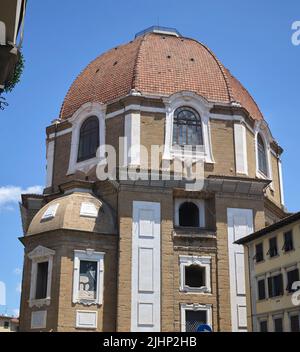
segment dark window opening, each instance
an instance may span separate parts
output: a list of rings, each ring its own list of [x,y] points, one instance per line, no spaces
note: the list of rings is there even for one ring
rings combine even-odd
[[[37,270],[36,289],[36,293],[35,298],[38,299],[42,299],[47,298],[47,292],[48,272],[48,262],[42,262],[37,264]]]
[[[84,121],[81,127],[80,131],[79,144],[78,153],[78,157],[77,161],[79,162],[90,159],[96,156],[96,153],[99,146],[99,121],[97,117],[93,116]]]
[[[97,262],[93,261],[80,261],[80,269],[79,290],[79,294],[81,299],[96,299],[97,287]]]
[[[280,296],[284,295],[283,294],[283,279],[282,274],[279,274],[268,278],[268,286],[269,296],[270,298]]]
[[[9,321],[4,321],[4,329],[9,329],[9,325],[10,327]]]
[[[283,332],[283,319],[281,318],[277,318],[275,319],[274,320],[274,331],[277,332]]]
[[[283,250],[286,252],[290,251],[294,249],[293,239],[293,235],[292,231],[291,231],[284,233],[284,243]]]
[[[205,286],[205,268],[201,267],[198,265],[191,265],[185,267],[185,285],[192,288],[199,288]]]
[[[267,162],[267,157],[265,145],[261,136],[261,135],[258,134],[257,141],[258,159],[258,165],[259,171],[263,173],[266,177],[268,173]]]
[[[187,107],[181,107],[176,110],[174,114],[173,133],[173,144],[181,146],[188,145],[196,146],[199,145],[203,145],[202,125],[200,116],[194,109]]]
[[[264,259],[263,247],[263,243],[260,243],[256,245],[256,253],[255,258],[257,263],[262,262]]]
[[[290,316],[290,322],[291,332],[300,332],[300,328],[299,315],[292,315],[294,316]]]
[[[199,227],[199,209],[194,203],[190,202],[185,202],[180,206],[179,211],[179,226],[188,227]]]
[[[288,271],[287,274],[287,278],[288,282],[287,286],[287,290],[289,293],[297,291],[297,289],[294,289],[293,291],[293,283],[299,281],[299,269],[293,269],[295,270]]]
[[[265,321],[260,321],[260,332],[268,332],[268,323],[265,319]]]
[[[207,324],[207,311],[198,311],[186,310],[186,332],[197,332],[199,325],[203,324]]]
[[[278,255],[277,239],[278,238],[274,237],[269,240],[269,249],[268,254],[271,256],[269,257],[274,257]]]
[[[264,300],[266,298],[265,285],[265,280],[263,279],[258,281],[258,299],[260,300]]]

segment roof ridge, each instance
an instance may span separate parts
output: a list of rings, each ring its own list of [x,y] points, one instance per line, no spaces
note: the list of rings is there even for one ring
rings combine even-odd
[[[136,89],[137,85],[138,69],[138,65],[141,58],[141,52],[142,46],[145,40],[146,36],[150,35],[148,34],[150,33],[145,33],[143,36],[139,37],[136,38],[141,40],[138,48],[137,53],[133,70],[133,74],[131,86],[131,89]]]

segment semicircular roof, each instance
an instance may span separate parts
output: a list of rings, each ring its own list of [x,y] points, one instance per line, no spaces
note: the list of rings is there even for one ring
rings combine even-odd
[[[212,102],[224,104],[238,103],[247,110],[251,117],[256,120],[264,119],[257,105],[249,93],[235,77],[225,68],[208,48],[195,40],[178,36],[153,33],[145,33],[129,43],[110,50],[96,58],[78,76],[71,86],[66,96],[61,109],[60,118],[65,119],[71,117],[75,111],[87,102],[97,102],[105,104],[116,99],[127,95],[133,90],[146,94],[169,96],[180,91],[192,91]]]
[[[60,197],[48,203],[35,215],[30,224],[26,236],[52,231],[65,229],[103,234],[115,234],[116,232],[114,221],[114,216],[109,206],[91,194],[82,192],[76,192]]]

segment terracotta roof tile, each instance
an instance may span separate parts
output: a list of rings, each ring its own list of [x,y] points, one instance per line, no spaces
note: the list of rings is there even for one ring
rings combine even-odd
[[[144,93],[168,96],[182,90],[192,91],[204,97],[210,101],[224,103],[239,102],[250,114],[255,119],[263,119],[262,114],[247,90],[242,86],[218,60],[214,54],[206,47],[200,43],[192,39],[151,33],[147,33],[131,42],[109,51],[100,56],[88,65],[73,83],[67,94],[62,107],[60,117],[64,119],[70,117],[83,103],[96,101],[104,104],[127,94],[133,89]]]

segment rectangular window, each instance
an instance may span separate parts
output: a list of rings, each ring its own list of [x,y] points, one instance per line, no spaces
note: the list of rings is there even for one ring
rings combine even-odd
[[[271,256],[269,257],[274,257],[278,255],[277,239],[278,238],[274,237],[270,239],[269,240],[269,249],[268,254]]]
[[[4,329],[9,329],[9,324],[10,326],[9,322],[10,321],[4,321]]]
[[[296,269],[288,271],[287,274],[287,279],[288,283],[287,288],[286,288],[289,293],[294,292],[294,290],[292,288],[294,282],[299,281],[299,270],[297,267]]]
[[[260,332],[268,332],[268,324],[267,320],[261,320],[259,324],[260,324]]]
[[[299,314],[295,315],[290,315],[290,328],[291,332],[300,332],[300,325],[299,318]]]
[[[258,280],[258,299],[260,300],[264,300],[266,298],[265,287],[265,279],[260,279],[262,280]]]
[[[256,263],[262,262],[264,259],[263,247],[263,243],[260,243],[256,245],[256,256],[255,254]]]
[[[205,269],[206,268],[195,265],[185,266],[185,285],[191,288],[200,288],[204,286],[205,286]]]
[[[204,293],[211,292],[211,258],[209,257],[183,256],[179,256],[180,264],[180,272],[181,276],[180,285],[180,290],[184,292],[195,292]]]
[[[36,284],[36,288],[35,299],[42,299],[47,298],[47,292],[48,272],[48,261],[44,262],[37,263],[37,271]]]
[[[274,318],[274,331],[277,332],[283,332],[283,320],[280,316],[280,318]]]
[[[74,250],[74,261],[73,294],[73,303],[83,303],[87,302],[91,304],[102,304],[103,300],[104,278],[104,257],[105,253],[100,252],[96,252],[90,248],[86,250]]]
[[[80,269],[79,288],[78,286],[79,294],[79,299],[95,300],[96,298],[97,286],[97,262],[93,261],[89,261],[81,260],[80,263]]]
[[[268,278],[268,288],[269,296],[270,298],[279,296],[283,295],[283,278],[282,274],[278,274]]]
[[[293,232],[291,231],[287,231],[289,232],[284,233],[284,243],[283,250],[286,252],[292,251],[294,249],[293,238]]]
[[[198,325],[207,324],[207,311],[203,310],[195,310],[197,311],[190,310],[186,310],[185,315],[186,313],[186,332],[197,332],[197,328],[200,326]]]

